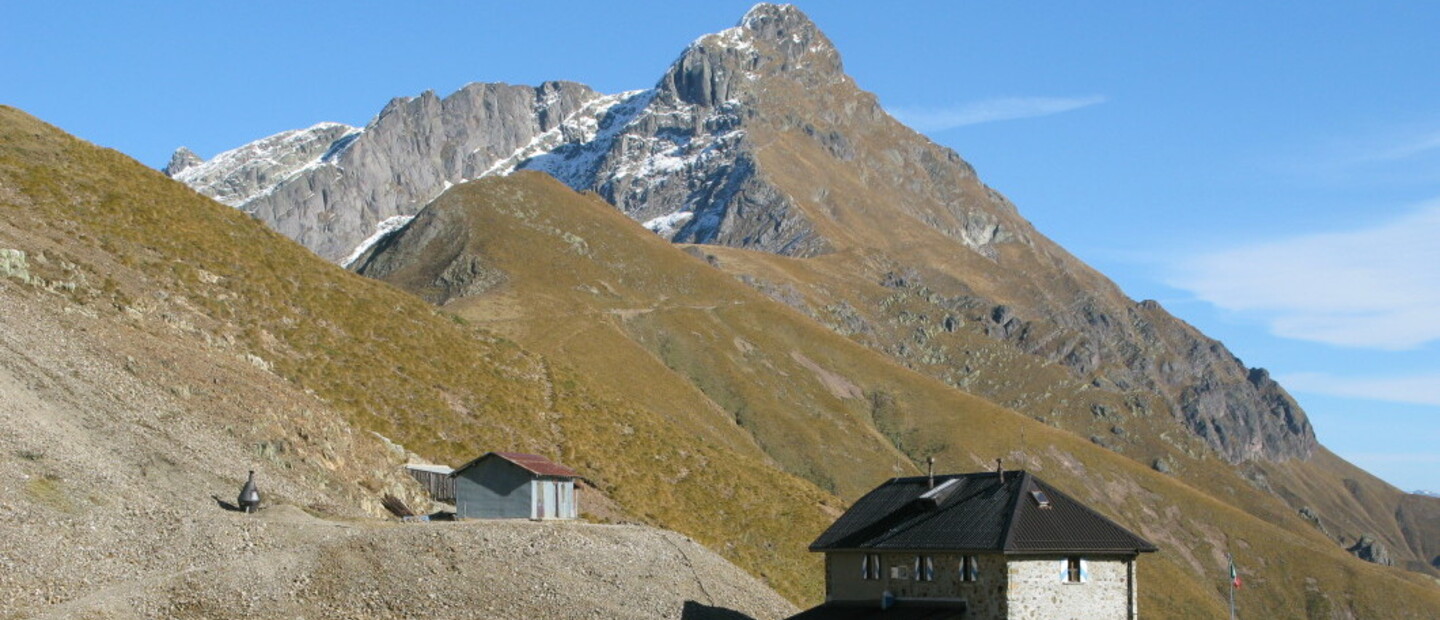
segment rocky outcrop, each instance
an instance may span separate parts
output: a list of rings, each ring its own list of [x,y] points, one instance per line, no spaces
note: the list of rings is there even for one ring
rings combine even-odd
[[[175,177],[187,169],[199,165],[203,163],[203,159],[188,148],[182,146],[173,153],[170,161],[166,167],[162,170],[167,176]]]
[[[0,278],[12,278],[27,284],[31,282],[31,277],[25,252],[16,249],[0,248]]]
[[[1386,546],[1369,535],[1364,535],[1357,542],[1347,549],[1352,554],[1366,561],[1386,566],[1393,566],[1394,563]]]

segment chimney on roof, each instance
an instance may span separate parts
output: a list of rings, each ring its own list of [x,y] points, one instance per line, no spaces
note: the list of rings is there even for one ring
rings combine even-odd
[[[935,460],[933,456],[927,458],[927,464],[928,488],[932,489],[935,487],[934,478],[934,466]]]
[[[1002,459],[998,458],[996,459],[998,478],[999,476],[999,482],[1003,484],[1004,482],[1005,473],[1003,468]]]

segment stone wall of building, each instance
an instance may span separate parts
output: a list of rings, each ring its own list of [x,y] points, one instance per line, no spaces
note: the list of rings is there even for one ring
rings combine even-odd
[[[1130,559],[1082,556],[1085,562],[1085,580],[1080,583],[1068,583],[1065,578],[1065,556],[1045,556],[1033,558],[1011,558],[1007,569],[1008,591],[1006,604],[1009,619],[1039,619],[1128,620],[1133,616]]]
[[[906,599],[964,601],[968,608],[967,618],[1005,618],[1007,582],[1006,558],[1001,555],[977,555],[978,572],[976,581],[967,581],[961,577],[961,554],[943,553],[921,554],[913,553],[880,553],[882,564],[879,580],[865,579],[862,570],[863,553],[826,553],[827,600],[873,602],[878,606],[883,592],[888,591],[903,604]],[[925,555],[932,558],[934,580],[917,579],[914,570],[916,557]]]

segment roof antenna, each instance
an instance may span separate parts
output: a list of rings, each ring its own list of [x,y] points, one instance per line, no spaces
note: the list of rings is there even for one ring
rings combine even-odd
[[[1019,458],[1021,466],[1021,469],[1026,469],[1029,467],[1028,456],[1026,452],[1026,439],[1025,430],[1023,426],[1020,430],[1020,451]]]
[[[933,456],[927,457],[928,483],[928,488],[933,489],[935,485],[934,482],[934,466],[935,460]]]
[[[1002,485],[1004,482],[1004,473],[1005,475],[1001,457],[996,459],[997,470],[999,481]]]

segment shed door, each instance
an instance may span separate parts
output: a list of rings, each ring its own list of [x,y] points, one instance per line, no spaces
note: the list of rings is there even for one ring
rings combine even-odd
[[[557,508],[559,503],[557,494],[558,488],[556,481],[550,480],[540,480],[540,485],[538,517],[542,519],[556,518],[558,514]]]
[[[549,517],[556,518],[563,516],[559,509],[560,503],[559,498],[560,482],[556,481],[550,481],[547,499],[550,509]]]
[[[560,502],[559,515],[561,518],[572,519],[576,517],[573,482],[568,481],[558,482],[560,493]]]

